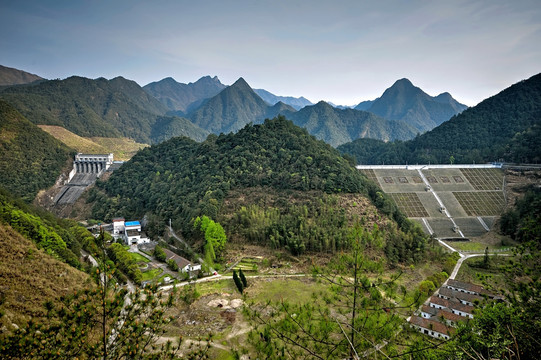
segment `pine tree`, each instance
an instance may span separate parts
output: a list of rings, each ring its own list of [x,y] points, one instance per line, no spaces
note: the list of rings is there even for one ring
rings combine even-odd
[[[236,271],[234,269],[233,272],[233,279],[237,288],[242,295],[244,288],[242,283],[238,276]]]
[[[245,289],[248,285],[247,284],[247,280],[242,270],[243,269],[239,269],[239,276],[243,286]]]

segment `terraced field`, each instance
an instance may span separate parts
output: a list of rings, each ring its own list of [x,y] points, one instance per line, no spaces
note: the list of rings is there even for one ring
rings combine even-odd
[[[483,235],[487,231],[485,227],[491,228],[504,209],[506,200],[503,192],[504,180],[503,170],[496,168],[483,168],[451,166],[444,168],[425,166],[421,168],[399,168],[395,166],[377,166],[373,168],[360,170],[375,182],[395,201],[398,206],[407,216],[420,223],[428,233],[431,229],[438,237],[458,237],[461,231],[465,237],[474,237]],[[477,217],[483,217],[481,221]]]
[[[505,205],[505,200],[502,191],[485,191],[483,192],[454,192],[453,194],[469,216],[496,216],[501,214]]]

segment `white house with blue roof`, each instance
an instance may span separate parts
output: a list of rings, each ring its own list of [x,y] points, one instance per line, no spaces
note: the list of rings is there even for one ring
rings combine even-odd
[[[122,218],[115,218],[113,221],[113,237],[117,238],[122,237],[127,245],[135,245],[143,243],[147,243],[150,241],[146,235],[142,232],[141,225],[139,221],[126,221]]]

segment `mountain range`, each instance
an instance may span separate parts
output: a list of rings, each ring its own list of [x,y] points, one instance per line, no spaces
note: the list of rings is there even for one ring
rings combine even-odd
[[[435,97],[429,95],[419,88],[413,85],[409,80],[404,78],[397,81],[383,93],[381,97],[371,101],[364,101],[357,105],[354,109],[367,111],[393,121],[402,121],[414,127],[421,133],[430,130],[459,113],[468,107],[458,102],[448,93],[443,93]]]
[[[171,111],[181,114],[186,113],[196,108],[205,100],[214,96],[227,87],[216,77],[205,76],[201,78],[194,83],[183,84],[176,81],[170,77],[163,79],[159,81],[150,83],[144,86],[143,89],[156,98]]]
[[[322,102],[315,105],[303,97],[296,98],[275,95],[263,89],[253,90],[242,77],[228,87],[216,77],[205,76],[193,83],[182,84],[169,77],[149,84],[142,88],[133,81],[119,77],[109,80],[103,78],[91,79],[74,76],[63,80],[43,80],[24,85],[14,85],[0,90],[0,97],[10,103],[28,119],[36,124],[62,126],[80,136],[127,137],[143,143],[157,143],[174,136],[187,136],[200,142],[210,133],[225,133],[239,130],[249,123],[262,123],[264,119],[282,114],[317,137],[335,146],[363,137],[373,138],[386,141],[411,139],[417,134],[431,129],[465,108],[446,93],[432,98],[406,79],[399,80],[378,99],[361,103],[354,109],[342,107],[336,108]],[[0,78],[13,74],[12,70],[0,71]],[[34,81],[28,74],[27,81]],[[25,77],[20,74],[20,82]]]
[[[9,87],[0,91],[0,97],[11,104],[29,120],[36,124],[62,126],[80,136],[127,137],[143,143],[151,143],[174,136],[188,136],[200,141],[207,137],[208,131],[199,128],[185,118],[166,116],[168,108],[146,92],[135,82],[119,77],[109,80],[101,78],[95,80],[75,76],[62,80],[52,80]]]
[[[475,163],[493,161],[529,162],[533,163],[541,161],[541,73],[515,84],[478,104],[461,112],[432,130],[409,141],[397,143],[386,143],[374,140],[359,139],[339,147],[340,151],[353,155],[360,164],[374,164],[439,163]],[[439,96],[441,101],[448,101],[450,97],[444,94]]]

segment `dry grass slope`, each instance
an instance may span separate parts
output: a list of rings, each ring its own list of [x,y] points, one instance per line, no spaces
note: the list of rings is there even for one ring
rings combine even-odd
[[[79,136],[60,126],[44,125],[39,125],[40,128],[45,131],[71,148],[75,149],[79,152],[86,153],[102,154],[113,153],[115,160],[128,160],[139,150],[149,145],[143,144],[137,143],[133,140],[128,138],[111,138],[97,137],[87,138]]]
[[[57,300],[61,296],[72,292],[90,284],[90,279],[88,275],[52,257],[43,251],[38,249],[33,242],[25,238],[9,226],[0,223],[0,296],[5,299],[2,309],[6,313],[0,320],[0,329],[4,326],[9,330],[12,323],[21,324],[27,321],[32,317],[44,317],[43,303],[47,300]]]

